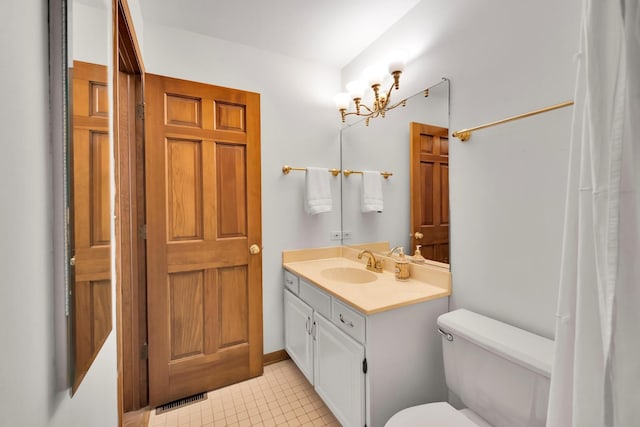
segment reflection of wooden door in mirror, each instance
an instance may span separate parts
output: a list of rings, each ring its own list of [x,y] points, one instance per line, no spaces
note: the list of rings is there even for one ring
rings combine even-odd
[[[149,403],[152,407],[181,398],[217,388],[262,374],[263,366],[262,312],[261,211],[259,94],[151,75],[145,75],[146,136],[145,140],[147,217],[147,273],[149,364]],[[250,254],[250,246],[258,245]]]
[[[110,160],[107,70],[105,66],[76,61],[71,71],[73,103],[72,136],[72,211],[72,251],[74,259],[73,306],[74,392],[78,386],[111,330],[111,304],[110,221],[110,183],[109,174]]]
[[[411,199],[412,248],[416,245],[422,245],[422,253],[425,258],[445,263],[449,263],[449,191],[448,168],[448,129],[440,127],[412,122],[410,126],[410,136],[411,152],[410,161],[411,189],[410,193]],[[419,239],[415,237],[414,232],[421,232],[423,237]]]

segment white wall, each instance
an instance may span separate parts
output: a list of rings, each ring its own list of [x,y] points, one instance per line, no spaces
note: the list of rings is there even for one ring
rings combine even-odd
[[[577,47],[578,0],[557,4],[550,0],[535,3],[458,0],[443,2],[425,0],[350,64],[340,71],[236,44],[144,22],[144,62],[148,72],[262,93],[263,268],[265,353],[283,348],[280,252],[285,249],[334,245],[327,234],[340,226],[338,199],[335,213],[311,218],[301,210],[303,174],[281,175],[281,165],[338,167],[338,123],[331,97],[368,64],[383,57],[388,51],[402,47],[410,49],[411,61],[402,78],[400,97],[412,94],[445,76],[451,79],[451,130],[466,127],[524,112],[572,98],[574,77],[573,55]],[[553,335],[559,264],[570,116],[570,108],[475,134],[467,144],[451,139],[451,192],[453,307],[465,307],[550,337]],[[339,191],[337,179],[333,190]]]
[[[571,107],[502,126],[475,132],[468,143],[450,138],[451,264],[453,279],[452,308],[464,307],[516,325],[548,337],[553,337],[557,297],[571,114]],[[572,99],[575,80],[573,58],[578,46],[579,1],[514,2],[509,0],[454,0],[446,2],[423,0],[384,36],[373,44],[342,71],[343,83],[355,78],[364,67],[395,48],[408,48],[413,58],[402,77],[401,85],[411,93],[424,84],[445,76],[451,79],[451,131],[492,121]]]
[[[144,51],[144,24],[139,0],[127,0],[127,3],[131,17],[132,23],[130,24],[134,27],[136,39],[137,39],[138,45],[142,52]]]
[[[281,169],[284,164],[301,167],[308,166],[340,168],[338,125],[339,119],[331,100],[339,84],[339,69],[325,67],[233,43],[146,22],[144,26],[144,60],[146,72],[261,93],[261,117],[263,248],[264,353],[284,349],[283,326],[283,275],[281,265],[282,250],[310,247],[331,246],[340,243],[329,239],[330,230],[340,230],[340,178],[332,178],[334,201],[333,212],[310,216],[303,211],[304,173],[296,171],[284,176]]]
[[[69,37],[72,41],[69,45],[69,51],[72,59],[100,65],[107,65],[109,60],[109,53],[110,33],[107,34],[108,26],[111,19],[111,13],[110,4],[103,7],[92,7],[75,1],[72,6],[72,23]]]
[[[51,148],[49,144],[47,2],[27,0],[6,4],[3,9],[3,24],[0,28],[0,54],[3,58],[0,68],[0,91],[5,99],[0,105],[0,122],[2,130],[3,153],[0,157],[0,196],[4,205],[0,212],[2,239],[0,246],[0,263],[2,294],[0,300],[0,341],[2,345],[0,356],[0,426],[40,427],[45,426],[117,426],[116,381],[116,345],[114,332],[110,335],[77,393],[72,399],[68,390],[56,391],[53,331],[53,317],[52,192],[52,173]]]

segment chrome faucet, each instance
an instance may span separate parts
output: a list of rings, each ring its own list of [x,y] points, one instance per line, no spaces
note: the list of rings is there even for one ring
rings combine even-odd
[[[382,261],[376,259],[372,252],[368,249],[364,249],[357,255],[358,259],[362,259],[363,255],[368,255],[368,259],[366,268],[371,271],[379,273],[383,273]]]

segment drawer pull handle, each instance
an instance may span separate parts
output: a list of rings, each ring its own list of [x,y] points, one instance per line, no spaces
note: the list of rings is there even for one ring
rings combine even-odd
[[[354,326],[353,322],[349,321],[345,321],[342,314],[339,314],[339,320],[344,324],[352,328],[354,327]]]
[[[288,278],[287,277],[286,282],[288,285],[292,285],[293,284],[293,280]]]
[[[311,318],[307,317],[305,327],[306,332],[310,335],[311,335],[310,323],[310,319]]]

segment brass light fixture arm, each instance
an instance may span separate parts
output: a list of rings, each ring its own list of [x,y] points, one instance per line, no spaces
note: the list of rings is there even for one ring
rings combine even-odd
[[[395,108],[401,105],[404,107],[405,106],[406,106],[407,99],[406,98],[402,100],[388,107],[387,106],[387,111]]]
[[[387,106],[389,103],[392,91],[394,88],[395,86],[396,90],[397,90],[399,86],[399,82],[397,86],[395,82],[391,84],[387,92],[386,93],[384,104],[381,109],[382,110],[388,110]]]
[[[362,116],[367,116],[375,113],[376,111],[370,109],[367,105],[363,104],[361,104],[360,107],[365,109],[370,113],[366,114],[358,114]]]
[[[346,116],[354,115],[366,118],[365,124],[368,126],[370,119],[380,116],[385,117],[386,112],[401,105],[405,107],[407,99],[406,98],[394,104],[389,105],[391,94],[396,84],[394,81],[390,86],[385,95],[384,98],[380,97],[373,101],[373,110],[365,104],[360,102],[357,103],[357,111],[348,112],[345,110],[340,110],[342,117],[342,121],[344,122]],[[361,112],[364,109],[366,113]]]

